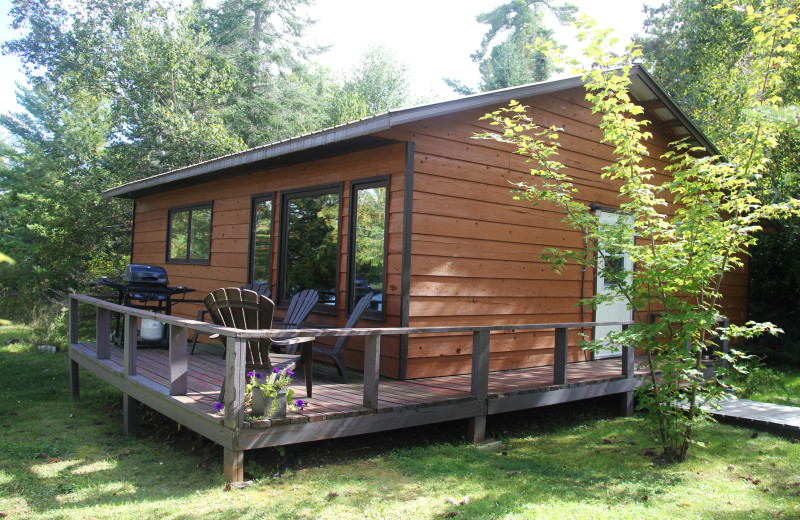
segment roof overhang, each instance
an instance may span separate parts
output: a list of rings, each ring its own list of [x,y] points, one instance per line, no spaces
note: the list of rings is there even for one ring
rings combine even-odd
[[[522,99],[583,86],[581,76],[567,78],[493,91],[442,102],[391,111],[364,119],[235,153],[124,184],[104,191],[104,198],[118,197],[132,198],[221,178],[300,163],[386,145],[398,142],[374,135],[400,125],[473,109],[503,106],[513,99]],[[664,91],[642,67],[637,65],[630,71],[633,84],[631,91],[636,101],[650,106],[649,112],[662,122],[669,121],[677,138],[682,133],[712,153],[717,153],[713,146],[670,99]]]

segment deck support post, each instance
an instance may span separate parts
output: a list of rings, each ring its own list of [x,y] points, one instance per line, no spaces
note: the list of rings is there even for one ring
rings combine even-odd
[[[137,407],[138,401],[126,393],[123,393],[123,434],[129,436],[136,436],[138,433],[138,427],[139,423],[138,418],[138,412]]]
[[[485,440],[485,436],[487,421],[487,415],[482,415],[468,419],[468,424],[467,441],[474,443],[480,443]]]
[[[169,391],[170,395],[186,395],[188,380],[188,362],[187,339],[187,329],[184,327],[169,325],[169,372],[170,376]]]
[[[71,400],[79,400],[80,396],[79,373],[79,364],[74,360],[70,359],[69,380]]]
[[[634,391],[628,391],[620,394],[621,401],[620,402],[621,407],[620,410],[622,417],[630,417],[634,415]]]
[[[244,480],[243,472],[244,450],[235,450],[225,447],[224,450],[223,471],[225,479],[230,483],[241,482]]]
[[[111,314],[108,309],[97,307],[96,310],[96,355],[97,359],[109,359],[110,357],[111,332],[110,326]]]
[[[490,356],[490,330],[475,330],[473,334],[471,388],[472,397],[477,401],[483,401],[483,414],[468,419],[468,439],[472,442],[482,442],[485,438],[485,433],[487,421],[489,368]]]
[[[553,368],[554,372],[553,377],[553,381],[555,385],[561,385],[566,384],[567,380],[568,343],[568,328],[561,327],[555,329],[555,338],[554,359]]]
[[[364,371],[363,398],[363,407],[370,409],[375,409],[378,407],[379,397],[380,355],[380,334],[371,335],[365,336]]]

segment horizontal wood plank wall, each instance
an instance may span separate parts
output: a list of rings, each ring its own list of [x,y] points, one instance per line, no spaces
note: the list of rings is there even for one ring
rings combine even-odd
[[[391,176],[388,196],[389,212],[385,297],[386,321],[362,320],[361,326],[400,326],[400,281],[405,144],[395,144],[282,168],[241,175],[156,194],[137,199],[132,262],[166,266],[171,286],[182,285],[197,289],[186,298],[202,299],[207,293],[220,287],[244,285],[247,277],[251,195],[275,192],[273,239],[272,288],[274,293],[277,274],[280,221],[280,192],[344,181],[341,203],[338,315],[312,314],[310,321],[331,326],[344,326],[347,318],[344,312],[348,243],[349,181],[380,176]],[[213,200],[211,255],[210,265],[165,264],[168,207]],[[396,378],[399,368],[399,339],[388,336],[381,341],[381,374]],[[363,365],[363,337],[354,337],[349,341],[346,356],[347,364],[358,369]],[[180,304],[173,307],[175,315],[194,318],[202,304]],[[328,343],[336,342],[334,337]]]
[[[576,304],[581,296],[581,270],[574,265],[559,276],[538,258],[547,247],[567,247],[579,250],[583,247],[582,236],[564,227],[555,208],[545,204],[533,208],[529,202],[513,200],[509,183],[530,179],[530,164],[503,144],[471,138],[476,133],[493,128],[479,118],[493,108],[485,108],[401,126],[380,135],[415,142],[415,168],[410,317],[410,326],[432,326],[513,323],[591,321],[592,309],[581,310]],[[619,207],[617,186],[600,178],[599,172],[612,158],[612,147],[600,143],[599,116],[592,113],[581,88],[520,101],[534,108],[529,113],[538,124],[563,128],[559,157],[580,189],[579,200],[608,207]],[[472,336],[450,336],[409,338],[408,378],[417,378],[470,372]],[[553,363],[553,331],[492,334],[491,371]],[[746,272],[729,275],[724,286],[726,311],[734,320],[743,317],[746,298]],[[647,128],[655,135],[649,144],[651,156],[643,162],[661,172],[666,164],[660,157],[676,137],[665,128],[652,125]],[[569,361],[583,360],[587,354],[577,347],[580,331],[570,331]],[[594,273],[588,271],[583,282],[583,295],[594,294]]]

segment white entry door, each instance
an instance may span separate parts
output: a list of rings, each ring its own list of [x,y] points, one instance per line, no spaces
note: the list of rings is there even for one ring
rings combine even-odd
[[[600,322],[627,321],[631,319],[632,313],[626,301],[622,296],[596,307],[595,316],[595,321]],[[609,267],[616,271],[623,270],[629,274],[633,269],[632,263],[626,255],[604,250],[602,257],[598,252],[598,267],[603,264],[605,256],[607,262],[613,262]],[[601,294],[611,292],[614,286],[613,281],[606,280],[601,269],[598,268],[596,276],[596,291]],[[614,224],[621,219],[630,220],[624,214],[598,211],[598,217],[601,223]],[[595,339],[604,338],[609,332],[621,331],[622,326],[597,326],[595,330]],[[607,349],[598,348],[595,352],[595,358],[615,356],[621,355],[619,350],[614,351]]]

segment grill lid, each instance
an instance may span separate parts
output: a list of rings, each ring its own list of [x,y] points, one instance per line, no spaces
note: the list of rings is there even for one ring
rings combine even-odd
[[[129,284],[138,284],[156,286],[168,286],[168,277],[166,271],[163,267],[159,266],[143,264],[127,264],[123,274],[125,281]]]

